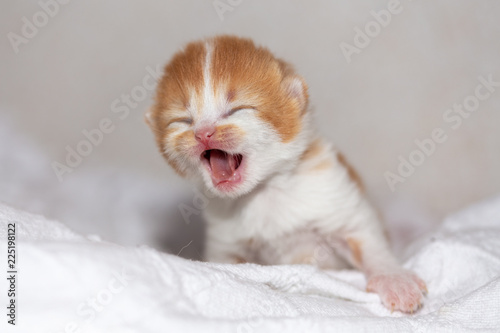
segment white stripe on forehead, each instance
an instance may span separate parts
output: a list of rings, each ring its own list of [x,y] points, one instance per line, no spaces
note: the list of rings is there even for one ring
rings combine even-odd
[[[213,97],[212,88],[212,84],[210,76],[210,66],[212,55],[213,48],[210,42],[208,41],[206,42],[205,43],[205,59],[203,71],[204,81],[204,101],[206,101],[211,98],[212,95]]]
[[[216,124],[224,113],[228,107],[228,102],[225,94],[220,92],[216,94],[213,84],[214,82],[211,76],[212,72],[212,64],[214,49],[214,40],[209,40],[204,43],[205,53],[205,57],[202,63],[203,86],[201,92],[197,92],[194,88],[189,89],[189,103],[188,112],[195,121],[194,125],[196,129],[202,126]]]
[[[202,94],[203,101],[202,110],[198,110],[198,115],[199,113],[201,123],[209,122],[213,122],[217,117],[217,107],[214,94],[214,90],[212,84],[213,81],[210,74],[211,70],[211,66],[213,49],[213,45],[211,41],[205,41],[205,51],[206,51],[204,64],[203,71],[204,86],[203,87],[203,96]]]

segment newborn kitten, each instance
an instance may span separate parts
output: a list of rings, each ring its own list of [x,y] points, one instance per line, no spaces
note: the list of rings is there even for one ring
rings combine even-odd
[[[190,43],[171,60],[158,87],[155,103],[146,118],[154,133],[161,152],[177,173],[204,187],[215,195],[204,213],[207,224],[206,258],[210,261],[230,263],[253,262],[261,264],[291,264],[310,263],[329,269],[345,267],[345,259],[353,266],[363,271],[367,279],[367,290],[378,293],[384,305],[393,310],[412,312],[420,307],[426,285],[415,273],[402,269],[390,251],[378,216],[364,195],[359,179],[339,152],[320,138],[313,126],[306,84],[287,63],[274,57],[267,49],[255,46],[251,40],[228,36],[220,36],[211,39]]]

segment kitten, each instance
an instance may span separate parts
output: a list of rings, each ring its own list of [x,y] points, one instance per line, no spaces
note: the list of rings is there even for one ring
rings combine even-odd
[[[412,272],[402,269],[390,251],[379,217],[365,197],[359,178],[338,151],[319,137],[313,126],[306,84],[287,63],[274,57],[267,49],[255,46],[251,40],[228,36],[220,36],[211,39],[190,43],[170,61],[159,84],[154,105],[146,117],[162,154],[177,173],[204,187],[215,195],[204,213],[207,224],[206,258],[210,261],[229,263],[252,262],[262,264],[289,264],[312,263],[322,268],[335,269],[346,267],[346,262],[363,271],[367,279],[367,290],[378,293],[384,305],[393,310],[412,312],[420,307],[426,287],[424,282]]]

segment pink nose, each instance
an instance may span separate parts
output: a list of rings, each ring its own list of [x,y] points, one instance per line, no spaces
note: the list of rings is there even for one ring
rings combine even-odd
[[[195,131],[195,136],[196,140],[206,145],[207,145],[210,139],[215,132],[215,128],[213,127],[204,127]]]

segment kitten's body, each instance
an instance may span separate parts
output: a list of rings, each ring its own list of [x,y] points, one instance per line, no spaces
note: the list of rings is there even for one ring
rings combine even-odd
[[[334,150],[317,139],[313,144],[311,149],[300,158],[298,164],[293,170],[281,173],[256,187],[251,193],[232,200],[213,198],[204,215],[208,221],[207,258],[211,261],[231,262],[245,261],[269,264],[314,263],[324,268],[340,268],[346,266],[344,261],[339,259],[336,253],[345,251],[348,245],[342,235],[346,220],[353,220],[348,215],[353,213],[353,208],[361,205],[358,193],[358,184],[351,179],[347,169]]]
[[[347,264],[341,257],[364,272],[368,280],[368,289],[377,292],[387,307],[408,312],[414,311],[420,306],[425,285],[416,275],[399,267],[388,247],[379,218],[365,197],[357,177],[339,153],[315,135],[308,106],[307,88],[303,80],[284,62],[275,58],[265,49],[256,47],[248,40],[224,36],[200,42],[191,43],[171,61],[159,86],[156,103],[148,117],[148,121],[155,133],[159,147],[167,160],[178,173],[192,180],[215,194],[204,214],[208,224],[206,254],[208,260],[228,263],[253,262],[264,264],[312,263],[324,268],[343,268]]]

